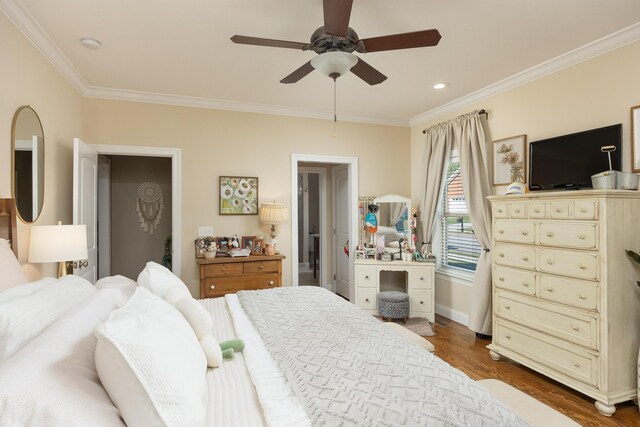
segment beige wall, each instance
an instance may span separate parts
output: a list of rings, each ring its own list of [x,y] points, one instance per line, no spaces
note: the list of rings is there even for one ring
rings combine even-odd
[[[121,275],[136,280],[138,276],[148,261],[154,261],[161,264],[164,254],[165,240],[172,232],[171,163],[171,158],[127,156],[111,156],[111,275]],[[164,207],[159,224],[152,234],[144,231],[140,224],[137,210],[138,188],[143,182],[156,182],[162,190]]]
[[[50,225],[61,219],[66,225],[72,221],[71,189],[72,137],[82,136],[82,98],[7,18],[0,12],[0,52],[2,52],[2,65],[0,69],[0,137],[0,197],[11,197],[11,125],[14,113],[21,105],[30,105],[38,114],[42,123],[45,139],[45,186],[43,210],[35,225]],[[18,231],[19,241],[19,258],[22,263],[26,262],[28,255],[29,225],[19,223]],[[35,278],[41,273],[47,275],[55,275],[56,268],[55,264],[41,264],[27,267],[30,276]]]
[[[630,107],[640,104],[640,80],[637,73],[640,68],[640,42],[636,42],[491,98],[422,124],[411,128],[411,159],[412,171],[411,192],[414,203],[419,202],[420,198],[423,147],[424,141],[423,129],[466,112],[484,108],[489,112],[489,124],[492,139],[496,140],[525,133],[529,141],[595,128],[617,123],[623,123],[623,170],[631,170],[630,125]],[[458,285],[449,281],[439,280],[436,287],[436,303],[463,313],[468,313],[471,291],[470,287]],[[504,192],[504,187],[498,187],[496,192]]]
[[[86,99],[84,105],[84,120],[85,142],[95,144],[139,145],[180,148],[182,152],[182,210],[183,256],[182,277],[195,296],[198,291],[198,274],[194,257],[193,240],[197,235],[197,226],[213,225],[215,235],[269,235],[269,227],[260,225],[257,216],[218,216],[218,175],[259,176],[259,201],[275,201],[291,204],[291,153],[351,156],[359,157],[359,185],[361,194],[408,193],[410,188],[409,128],[404,128],[351,123],[338,123],[337,138],[332,138],[333,124],[329,121],[149,104],[91,99]],[[288,257],[283,266],[283,282],[290,285],[291,224],[278,228],[278,248]]]

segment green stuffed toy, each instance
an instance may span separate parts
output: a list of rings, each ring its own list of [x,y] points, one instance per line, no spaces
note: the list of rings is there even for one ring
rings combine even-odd
[[[243,341],[239,339],[233,339],[229,340],[219,343],[222,351],[223,359],[234,359],[234,352],[241,352],[244,348],[245,345]]]

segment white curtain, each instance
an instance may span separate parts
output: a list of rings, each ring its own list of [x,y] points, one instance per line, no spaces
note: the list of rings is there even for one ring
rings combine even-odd
[[[444,172],[447,165],[453,140],[453,131],[451,126],[447,123],[443,123],[432,127],[426,130],[426,141],[424,157],[424,175],[423,180],[424,184],[422,198],[420,206],[420,217],[423,229],[423,242],[427,243],[428,247],[428,251],[431,251],[431,246],[436,220],[437,209],[443,183]]]
[[[490,335],[492,326],[492,294],[491,290],[492,274],[491,264],[492,258],[490,251],[492,223],[490,202],[486,198],[492,194],[488,171],[488,161],[485,136],[482,119],[476,111],[457,118],[456,135],[457,145],[459,150],[462,184],[475,236],[483,250],[478,260],[475,274],[472,301],[470,308],[468,328],[479,333]]]
[[[405,203],[396,202],[394,203],[390,203],[390,222],[389,226],[395,228],[395,227],[397,223],[400,219],[406,207]]]
[[[420,207],[424,241],[431,244],[436,221],[437,206],[441,195],[444,173],[447,166],[451,148],[456,148],[459,152],[463,189],[475,235],[483,250],[478,260],[475,274],[472,301],[469,317],[469,329],[482,334],[491,334],[491,252],[491,227],[492,223],[490,205],[486,197],[493,193],[489,179],[487,151],[483,123],[478,110],[447,122],[441,123],[426,130],[425,172],[424,179],[423,196]]]

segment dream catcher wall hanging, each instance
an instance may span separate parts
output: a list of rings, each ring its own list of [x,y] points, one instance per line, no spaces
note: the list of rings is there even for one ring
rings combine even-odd
[[[151,182],[143,182],[138,188],[137,205],[136,209],[139,218],[140,224],[144,231],[153,234],[160,222],[164,208],[162,191],[158,183]]]

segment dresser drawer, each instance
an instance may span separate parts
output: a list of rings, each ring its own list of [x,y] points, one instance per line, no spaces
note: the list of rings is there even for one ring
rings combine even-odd
[[[495,220],[495,229],[494,236],[496,241],[501,241],[533,244],[535,240],[535,232],[536,226],[535,222],[507,220]]]
[[[508,214],[510,218],[526,218],[527,216],[526,203],[524,202],[512,202],[508,204]]]
[[[225,277],[219,277],[205,278],[204,283],[204,290],[205,298],[220,296],[229,293],[233,293],[240,290],[254,290],[272,288],[280,286],[279,274],[256,274],[249,276]]]
[[[588,348],[597,349],[598,345],[597,338],[597,319],[592,317],[569,310],[563,310],[534,298],[518,297],[497,291],[496,296],[495,308],[497,316],[559,338]]]
[[[409,270],[408,277],[408,286],[413,289],[433,289],[433,281],[432,268],[424,269],[426,268],[419,268],[413,267]]]
[[[531,247],[501,244],[496,244],[495,249],[494,260],[497,264],[534,270],[536,266],[536,249]]]
[[[507,204],[505,203],[493,203],[492,206],[492,217],[495,218],[506,218],[508,217]]]
[[[493,332],[494,339],[498,345],[554,370],[560,374],[594,386],[597,384],[597,356],[573,346],[528,329],[516,326],[498,319],[495,323],[496,328]]]
[[[356,265],[355,270],[356,282],[356,286],[361,287],[372,287],[377,288],[378,284],[377,266],[366,266]]]
[[[547,300],[569,305],[580,308],[593,310],[597,310],[598,292],[598,285],[593,283],[580,281],[572,279],[568,279],[552,276],[543,275],[540,275],[540,297]]]
[[[549,214],[550,218],[555,219],[569,219],[569,210],[570,202],[565,200],[561,201],[554,201],[549,203]]]
[[[574,201],[573,208],[573,219],[598,219],[598,204],[597,200],[591,199],[587,200],[578,200]]]
[[[494,272],[494,283],[496,287],[528,295],[536,295],[536,274],[531,272],[496,266]]]
[[[566,247],[582,249],[597,249],[597,244],[598,226],[594,223],[580,223],[560,221],[555,222],[541,222],[540,227],[539,240],[540,244],[550,246]]]
[[[205,277],[212,277],[230,275],[234,275],[243,274],[243,263],[225,263],[223,264],[209,264],[204,266]]]
[[[248,262],[244,263],[244,274],[263,273],[277,273],[278,269],[279,261],[256,261],[254,262]]]
[[[433,300],[432,302],[433,293],[430,291],[413,291],[410,296],[410,310],[415,316],[415,312],[430,313],[433,309]]]
[[[598,255],[595,253],[560,250],[548,249],[540,249],[540,271],[583,279],[598,280]]]
[[[542,202],[528,202],[528,208],[529,218],[533,218],[537,219],[546,218],[547,210],[546,203]]]
[[[377,288],[364,288],[358,287],[356,292],[357,294],[356,301],[356,305],[362,309],[371,310],[377,310]]]

